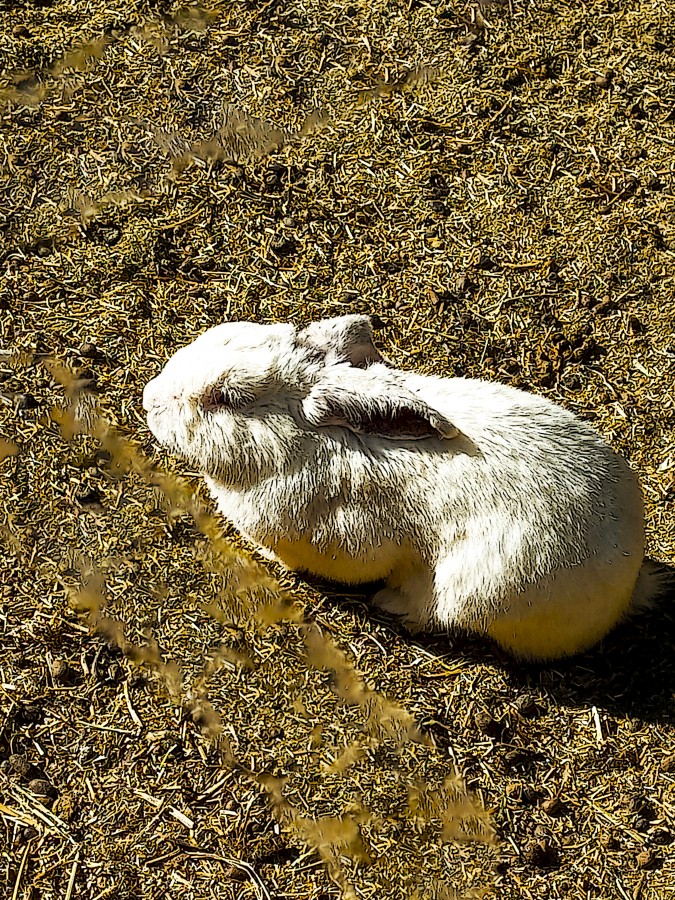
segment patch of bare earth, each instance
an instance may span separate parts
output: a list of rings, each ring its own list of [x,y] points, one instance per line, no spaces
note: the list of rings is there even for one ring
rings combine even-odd
[[[306,320],[352,311],[377,313],[387,326],[378,336],[385,354],[402,367],[497,379],[547,395],[591,422],[634,466],[644,487],[650,556],[675,563],[675,25],[666,0],[448,4],[429,0],[213,2],[202,7],[157,2],[26,2],[0,6],[0,541],[0,881],[8,898],[91,898],[496,898],[660,900],[675,895],[675,623],[669,603],[622,627],[582,658],[544,667],[521,667],[466,637],[413,638],[373,613],[363,595],[345,596],[262,567],[222,523],[213,523],[196,474],[157,454],[142,417],[141,389],[176,348],[223,319]],[[72,436],[66,394],[98,409],[117,432]],[[165,467],[189,480],[162,479]]]

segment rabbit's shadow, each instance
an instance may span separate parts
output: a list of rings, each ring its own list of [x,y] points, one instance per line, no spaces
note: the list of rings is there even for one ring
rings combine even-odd
[[[440,633],[411,635],[398,621],[370,607],[369,615],[384,623],[401,639],[415,644],[434,656],[447,660],[454,653],[502,667],[515,691],[545,689],[554,703],[571,707],[595,707],[612,715],[633,717],[646,722],[675,724],[675,566],[659,564],[672,580],[670,587],[649,610],[636,614],[621,623],[594,648],[574,657],[547,663],[525,663],[514,660],[492,643],[469,635]],[[346,598],[334,588],[327,593],[341,598],[340,603],[363,605],[372,594],[372,590],[351,592]]]

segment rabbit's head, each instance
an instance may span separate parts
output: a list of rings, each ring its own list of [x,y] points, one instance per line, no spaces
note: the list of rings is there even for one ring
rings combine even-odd
[[[400,373],[385,366],[373,343],[373,324],[369,316],[349,315],[315,322],[300,331],[290,324],[261,325],[249,322],[232,322],[212,328],[171,357],[163,371],[146,386],[143,399],[151,431],[164,446],[191,461],[214,479],[231,486],[248,486],[268,477],[295,469],[300,459],[335,429],[362,435],[404,440],[456,436],[456,429],[406,387]]]

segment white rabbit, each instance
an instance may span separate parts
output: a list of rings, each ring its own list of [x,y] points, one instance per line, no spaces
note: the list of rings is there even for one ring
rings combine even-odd
[[[391,368],[374,348],[370,317],[349,315],[316,322],[301,331],[290,324],[227,323],[210,329],[170,359],[161,373],[146,386],[143,399],[150,429],[161,444],[197,465],[204,473],[221,512],[258,545],[290,567],[345,583],[386,582],[373,601],[417,628],[458,627],[488,635],[519,658],[548,659],[572,654],[595,643],[636,603],[645,602],[658,586],[658,577],[643,560],[643,503],[635,475],[590,426],[546,399],[502,385],[478,380],[430,377]]]

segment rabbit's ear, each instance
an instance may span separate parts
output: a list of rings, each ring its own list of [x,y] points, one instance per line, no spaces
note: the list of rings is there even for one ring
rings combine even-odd
[[[337,365],[316,383],[303,402],[303,409],[308,422],[317,427],[345,427],[357,433],[401,440],[419,440],[427,438],[453,439],[459,435],[458,429],[440,413],[432,408],[402,384],[389,377],[389,371],[382,366],[374,366],[366,370],[353,369],[348,366]]]
[[[381,361],[382,357],[373,344],[373,328],[381,325],[378,318],[365,315],[352,314],[318,321],[311,324],[298,333],[297,340],[300,345],[311,348],[323,356],[328,364],[346,362],[355,367],[364,367],[372,363]]]

